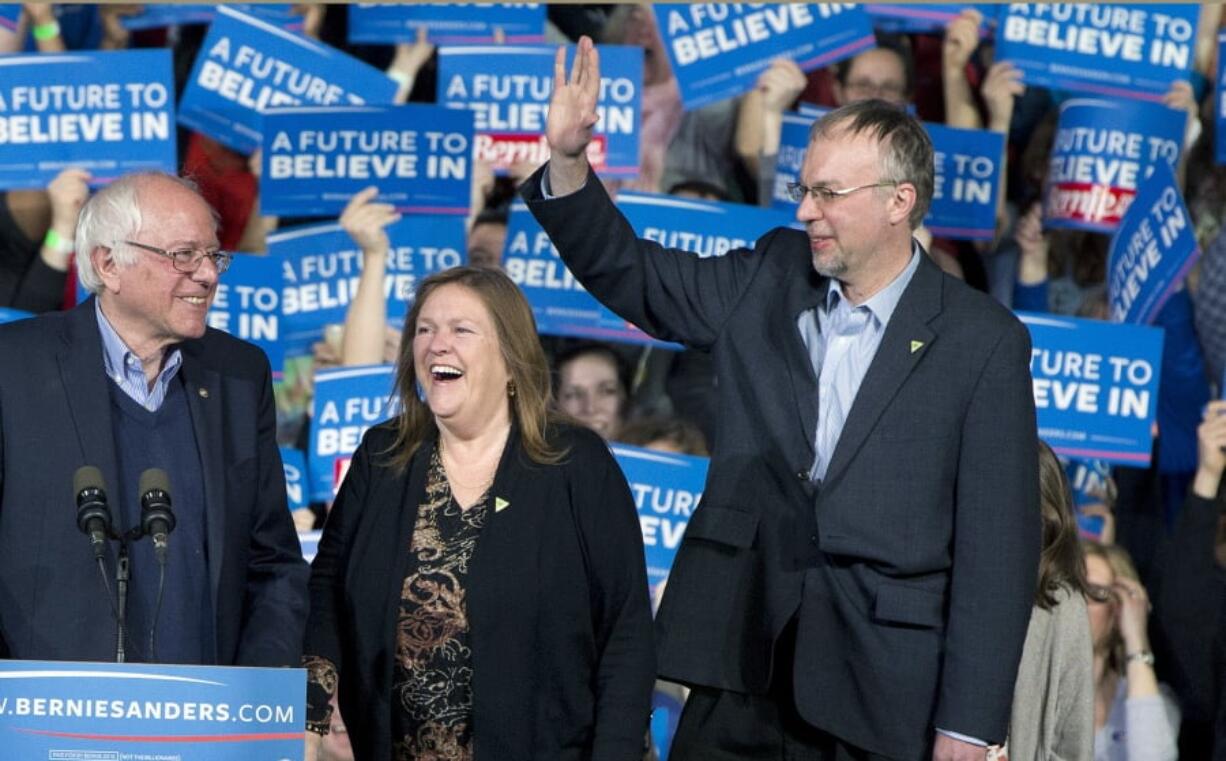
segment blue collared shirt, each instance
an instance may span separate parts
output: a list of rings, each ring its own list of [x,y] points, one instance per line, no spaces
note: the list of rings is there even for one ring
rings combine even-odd
[[[919,265],[920,249],[914,243],[912,254],[906,267],[897,277],[861,305],[853,306],[846,298],[838,281],[831,277],[826,295],[817,308],[806,310],[798,316],[798,326],[819,384],[818,419],[815,441],[815,458],[810,470],[810,479],[815,481],[823,479],[860,385],[874,357],[893,312]]]
[[[158,410],[165,399],[169,384],[181,367],[182,357],[179,348],[173,349],[163,362],[163,367],[151,388],[147,381],[141,360],[132,352],[107,319],[101,309],[99,300],[95,300],[95,310],[102,342],[104,367],[107,377],[118,385],[126,395],[150,411]]]

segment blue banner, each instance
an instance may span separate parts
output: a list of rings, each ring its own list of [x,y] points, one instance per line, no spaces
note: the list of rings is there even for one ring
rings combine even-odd
[[[18,3],[10,4],[4,3],[0,5],[0,29],[10,32],[15,33],[23,10],[22,4]]]
[[[677,345],[652,338],[602,305],[584,289],[565,266],[546,234],[520,201],[511,207],[503,265],[508,275],[521,289],[531,304],[539,333],[660,346],[676,349]],[[666,247],[679,248],[702,257],[723,255],[733,248],[753,246],[756,237],[776,227],[789,225],[792,221],[789,215],[770,209],[644,193],[621,192],[616,203],[639,236],[653,240]]]
[[[0,307],[0,324],[11,322],[35,316],[33,313],[22,310],[14,309],[6,307]]]
[[[646,556],[648,581],[655,600],[657,588],[666,580],[690,517],[701,500],[709,464],[708,458],[661,452],[618,443],[612,446],[612,451],[628,482],[638,511]]]
[[[1157,162],[1164,161],[1173,167],[1177,163],[1182,143],[1186,114],[1163,105],[1128,99],[1114,100],[1079,98],[1065,101],[1060,108],[1058,125],[1050,155],[1044,198],[1044,226],[1051,228],[1065,228],[1110,233],[1116,229],[1136,194],[1138,184],[1148,176]]]
[[[457,4],[435,3],[408,4],[398,3],[355,3],[348,6],[348,42],[386,44],[416,42],[418,28],[427,28],[429,42],[436,44],[475,44],[496,42],[495,31],[500,30],[503,36],[501,42],[523,44],[544,42],[546,13],[544,3],[479,3]]]
[[[348,306],[356,291],[363,265],[362,252],[338,223],[291,228],[268,236],[269,253],[279,259],[283,266],[282,308],[284,317],[283,349],[288,357],[308,352],[310,344],[322,338],[325,325],[343,323]],[[391,245],[384,284],[388,320],[393,324],[401,323],[411,305],[419,279],[432,273],[465,263],[464,219],[450,216],[407,216],[386,228]]]
[[[1083,512],[1083,508],[1092,505],[1101,504],[1111,507],[1109,496],[1111,472],[1110,464],[1101,460],[1068,459],[1064,464],[1073,499],[1074,514],[1080,534],[1083,538],[1102,542],[1105,521],[1102,516]]]
[[[211,23],[216,15],[217,4],[161,3],[141,6],[141,10],[135,13],[120,15],[119,20],[121,25],[130,31],[134,31],[175,26]],[[287,30],[301,32],[303,27],[303,16],[291,10],[293,4],[279,3],[227,3],[228,7],[255,16]]]
[[[314,377],[314,394],[310,432],[311,445],[307,467],[310,478],[310,501],[329,502],[333,499],[364,433],[371,427],[397,414],[399,405],[394,388],[395,367],[391,365],[372,365],[331,369],[317,372]]]
[[[789,57],[806,71],[833,64],[876,45],[869,17],[858,5],[842,3],[783,3],[779,4],[695,3],[653,5],[659,31],[679,85],[685,110],[690,110],[752,90],[758,76],[775,58]]]
[[[204,41],[180,101],[178,117],[181,123],[243,153],[252,153],[261,143],[260,111],[269,108],[284,106],[384,105],[392,103],[398,84],[379,70],[301,34],[287,31],[262,19],[221,5]]]
[[[0,740],[7,758],[72,760],[169,759],[176,761],[247,761],[251,759],[298,759],[302,757],[306,675],[303,669],[156,665],[2,660],[0,664]]]
[[[1226,32],[1221,32],[1218,37],[1218,53],[1216,79],[1215,137],[1215,163],[1220,164],[1226,164]]]
[[[75,167],[90,170],[95,185],[104,184],[127,172],[150,170],[177,173],[171,57],[170,50],[136,50],[116,52],[84,52],[0,56],[0,189],[43,188],[64,168]]]
[[[1110,314],[1113,321],[1146,324],[1152,324],[1168,299],[1181,285],[1200,255],[1190,216],[1178,188],[1178,182],[1172,169],[1160,161],[1150,177],[1145,180],[1123,219],[1111,245],[1107,271]]]
[[[996,35],[996,59],[1011,62],[1023,71],[1026,85],[1078,91],[1099,95],[1160,101],[1174,80],[1188,80],[1195,51],[1199,4],[1030,3],[1011,3],[1002,11]]]
[[[272,109],[264,113],[260,196],[261,214],[285,216],[338,216],[353,196],[372,184],[379,188],[378,202],[393,204],[399,212],[466,215],[470,202],[473,114],[435,106],[414,104],[398,106],[364,106]]]
[[[1150,462],[1152,425],[1155,419],[1164,333],[1160,328],[1019,312],[1018,317],[1028,326],[1032,340],[1031,370],[1040,437],[1060,455],[1071,458],[1096,459],[1137,467],[1147,467]]]
[[[279,256],[272,255],[262,256],[240,253],[235,256],[230,267],[219,280],[215,296],[207,316],[208,325],[250,342],[262,349],[268,357],[275,378],[281,376],[284,359],[284,347],[282,343],[282,318],[281,301],[283,264]]]
[[[548,160],[548,146],[544,135],[552,86],[555,46],[447,46],[439,48],[438,103],[451,108],[469,109],[475,112],[476,158],[490,163],[498,174],[521,162],[536,167]],[[601,83],[597,106],[598,119],[587,154],[594,169],[603,176],[637,177],[639,164],[639,135],[642,107],[643,48],[636,46],[600,46]],[[574,46],[568,47],[568,59],[573,59]]]
[[[308,507],[307,490],[310,485],[308,478],[306,457],[303,451],[295,447],[283,447],[279,447],[286,484],[288,508],[292,511]]]
[[[1000,181],[1000,162],[1004,155],[1004,135],[993,131],[960,129],[925,122],[924,126],[933,141],[935,177],[934,196],[924,224],[933,235],[946,238],[990,241],[995,237],[996,213]]]
[[[970,9],[978,10],[985,18],[980,30],[981,37],[989,35],[988,26],[994,26],[1001,6],[993,4],[981,3],[950,4],[942,3],[902,4],[888,3],[867,3],[862,6],[871,18],[874,28],[884,32],[897,33],[943,33],[949,22],[958,17],[963,10]]]
[[[815,113],[819,107],[811,107],[803,112],[785,112],[783,116],[776,170],[771,202],[771,208],[794,214],[798,206],[787,193],[788,184],[801,181],[801,173],[809,141],[809,132],[813,122],[830,109],[820,109],[820,113]]]

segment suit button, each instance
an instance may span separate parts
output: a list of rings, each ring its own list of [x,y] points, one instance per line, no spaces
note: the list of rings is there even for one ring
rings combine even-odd
[[[816,545],[819,543],[818,540],[818,534],[815,533],[811,535],[810,539],[813,544]]]
[[[801,480],[808,480],[808,471],[801,470],[796,472],[796,477]]]

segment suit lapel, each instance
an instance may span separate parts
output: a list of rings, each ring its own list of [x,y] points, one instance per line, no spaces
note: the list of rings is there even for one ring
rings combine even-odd
[[[225,543],[226,498],[225,489],[226,475],[223,460],[224,449],[222,433],[223,389],[219,373],[205,364],[199,355],[200,347],[196,342],[190,341],[180,345],[182,360],[180,371],[202,467],[207,531],[210,587],[213,603],[213,610],[217,610],[220,579]]]
[[[889,403],[937,337],[927,324],[941,311],[941,271],[928,258],[927,254],[921,250],[921,259],[911,282],[904,291],[886,328],[880,344],[861,384],[840,435],[825,478],[826,483],[833,482],[849,464]]]
[[[95,313],[95,298],[91,298],[70,312],[62,334],[63,342],[58,358],[62,386],[65,392],[67,405],[73,420],[83,463],[97,467],[102,471],[111,499],[117,499],[118,473],[115,455],[109,391],[102,350],[102,344]],[[123,512],[117,503],[112,503],[112,514],[118,521],[122,520]]]
[[[804,311],[816,308],[827,287],[827,280],[814,273],[805,259],[805,273],[794,280],[786,295],[786,309],[772,311],[777,317],[772,331],[773,335],[784,336],[781,349],[784,357],[796,410],[797,433],[803,441],[807,451],[806,462],[811,462],[815,456],[815,440],[818,415],[818,384],[798,324],[798,319]]]

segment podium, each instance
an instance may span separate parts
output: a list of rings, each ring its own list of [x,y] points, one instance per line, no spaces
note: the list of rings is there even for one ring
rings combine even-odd
[[[34,661],[0,661],[0,755],[7,761],[119,761],[145,759],[152,761],[301,761],[304,747],[306,671],[299,669]]]

